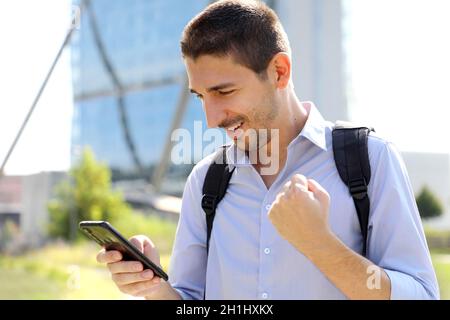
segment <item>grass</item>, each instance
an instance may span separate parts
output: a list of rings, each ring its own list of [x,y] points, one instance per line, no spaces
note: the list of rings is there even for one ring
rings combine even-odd
[[[96,262],[95,257],[98,251],[98,247],[85,242],[72,246],[65,244],[54,244],[18,257],[0,256],[0,299],[129,299],[130,297],[121,293],[110,279],[110,275],[106,267]],[[161,256],[162,268],[167,271],[170,256],[166,254]]]
[[[130,297],[121,293],[112,282],[106,267],[95,262],[95,257],[99,247],[85,242],[72,246],[65,244],[53,244],[36,251],[17,257],[10,257],[0,256],[0,299],[130,299]],[[450,300],[450,254],[446,253],[433,251],[432,256],[433,262],[438,279],[441,293],[441,299]],[[170,254],[163,254],[160,259],[164,270],[168,270],[170,259]]]
[[[433,263],[438,280],[440,289],[441,299],[444,300],[450,300],[450,254],[436,253],[432,252],[432,257]]]
[[[83,239],[71,245],[63,242],[55,242],[37,250],[31,251],[19,256],[10,256],[0,255],[0,299],[130,299],[131,297],[121,293],[110,278],[110,274],[105,266],[98,263],[95,258],[100,248],[96,243]],[[176,227],[175,223],[156,217],[137,214],[132,219],[115,224],[115,227],[127,237],[137,234],[145,234],[149,236],[158,248],[161,256],[161,264],[164,270],[168,270],[171,250]]]
[[[22,269],[8,269],[0,268],[0,281],[1,285],[0,290],[0,300],[11,299],[55,299],[63,289],[63,286],[57,281],[52,280],[40,275],[31,273]]]
[[[130,299],[131,297],[121,293],[111,280],[106,267],[96,262],[95,257],[99,249],[97,245],[88,241],[81,241],[73,245],[69,245],[65,243],[53,243],[38,250],[32,251],[20,256],[0,256],[0,299]],[[133,234],[148,234],[160,250],[162,266],[164,270],[168,270],[170,261],[170,253],[176,226],[173,222],[162,221],[158,218],[152,218],[148,220],[141,220],[124,226],[115,226],[121,231],[127,229],[124,233],[127,237]],[[432,249],[432,256],[433,264],[438,278],[441,294],[441,299],[450,300],[450,249]]]

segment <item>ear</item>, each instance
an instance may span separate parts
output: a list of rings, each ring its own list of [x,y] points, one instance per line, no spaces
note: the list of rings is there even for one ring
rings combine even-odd
[[[291,59],[288,54],[284,52],[280,52],[274,56],[269,64],[269,72],[270,72],[275,84],[278,89],[285,89],[288,85],[290,81],[291,75]]]

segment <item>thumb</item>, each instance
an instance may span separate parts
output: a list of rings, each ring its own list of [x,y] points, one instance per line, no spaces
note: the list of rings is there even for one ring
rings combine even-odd
[[[159,253],[156,247],[152,241],[147,237],[145,237],[143,245],[143,251],[144,255],[148,257],[153,262],[158,265],[160,265],[160,258]]]
[[[322,204],[329,205],[330,197],[328,193],[319,183],[312,179],[308,179],[308,188],[314,195],[317,200]]]
[[[143,246],[143,242],[140,237],[141,236],[134,236],[129,239],[129,241],[141,252],[143,252],[144,247]]]

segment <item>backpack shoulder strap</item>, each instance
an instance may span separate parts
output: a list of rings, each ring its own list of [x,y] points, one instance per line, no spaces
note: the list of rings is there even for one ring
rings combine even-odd
[[[337,121],[332,133],[334,157],[337,169],[342,180],[346,184],[353,199],[357,212],[363,239],[363,255],[366,256],[367,247],[368,225],[370,209],[370,202],[367,191],[367,187],[370,181],[371,173],[368,151],[368,137],[373,128],[359,126],[345,122]]]
[[[234,170],[234,166],[232,169],[226,162],[226,146],[222,146],[216,153],[212,162],[208,169],[204,182],[202,191],[203,195],[201,205],[206,215],[207,237],[206,244],[208,254],[209,251],[209,244],[216,210],[217,206],[224,196],[228,187],[229,182]]]

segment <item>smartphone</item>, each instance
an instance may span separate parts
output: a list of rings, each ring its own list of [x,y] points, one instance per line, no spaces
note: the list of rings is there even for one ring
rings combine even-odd
[[[155,275],[167,281],[168,281],[168,275],[140,251],[130,242],[123,237],[111,224],[105,221],[83,221],[79,223],[79,228],[89,237],[107,250],[116,250],[121,252],[124,261],[140,261],[143,265],[145,269],[151,269]]]

